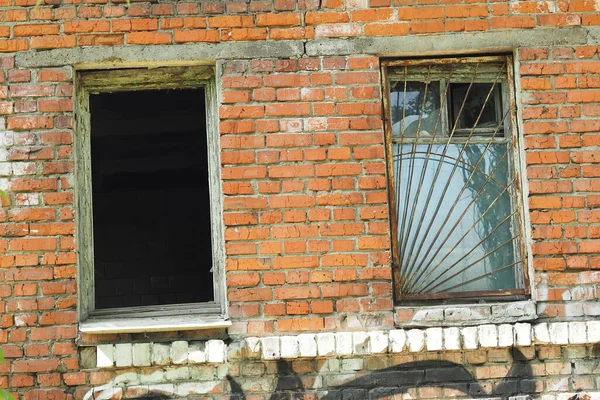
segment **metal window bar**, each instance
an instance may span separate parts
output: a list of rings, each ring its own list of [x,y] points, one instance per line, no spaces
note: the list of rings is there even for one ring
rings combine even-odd
[[[392,187],[390,199],[392,205],[394,276],[397,300],[438,299],[477,296],[522,295],[527,293],[527,278],[523,267],[524,251],[521,228],[519,182],[512,159],[514,154],[514,102],[509,82],[512,77],[507,57],[495,57],[383,62],[387,109],[386,131],[388,143],[388,170]],[[414,82],[421,82],[423,89],[415,135],[411,136],[406,131],[407,87]],[[439,108],[432,134],[420,132],[426,116],[428,89],[432,82],[439,82]],[[455,83],[468,85],[463,99],[451,98],[450,86]],[[391,82],[403,87],[403,93],[394,92],[396,101],[394,117],[390,106]],[[479,126],[487,107],[495,117],[494,126],[488,120],[485,127]],[[459,127],[459,120],[475,117],[473,126]],[[451,120],[450,115],[451,101],[461,106]],[[400,124],[400,136],[394,135],[394,126]],[[486,93],[481,93],[482,83],[490,86]],[[402,109],[400,122],[393,120]],[[473,109],[472,104],[483,102]]]

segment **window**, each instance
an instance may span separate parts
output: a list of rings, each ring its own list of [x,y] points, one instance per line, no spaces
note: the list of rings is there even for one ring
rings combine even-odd
[[[80,312],[82,321],[88,319],[82,330],[96,331],[106,329],[108,320],[117,332],[119,324],[124,331],[159,330],[151,324],[167,316],[169,321],[160,321],[160,326],[175,329],[197,328],[207,325],[213,327],[217,319],[224,319],[222,238],[218,152],[218,139],[212,119],[215,100],[212,69],[205,67],[178,67],[143,70],[82,71],[79,76],[76,154],[78,195],[78,226],[80,282]],[[177,314],[182,322],[177,324]]]
[[[393,254],[395,293],[398,301],[510,296],[515,299],[527,295],[527,284],[523,243],[516,145],[517,136],[514,114],[511,57],[502,56],[452,59],[422,60],[396,60],[383,63],[387,95],[385,100],[387,116],[386,124],[393,232]]]

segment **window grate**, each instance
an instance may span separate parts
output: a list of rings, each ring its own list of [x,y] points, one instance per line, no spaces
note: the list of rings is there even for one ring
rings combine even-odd
[[[509,85],[509,65],[506,57],[462,59],[458,62],[434,60],[411,62],[398,61],[387,63],[387,106],[390,117],[387,124],[389,150],[391,155],[390,170],[392,192],[394,252],[396,294],[399,299],[422,299],[525,294],[525,288],[519,192],[514,155],[514,124],[511,112],[514,108]]]

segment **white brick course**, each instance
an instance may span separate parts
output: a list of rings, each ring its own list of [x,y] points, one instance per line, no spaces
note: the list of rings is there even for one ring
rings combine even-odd
[[[477,349],[478,347],[477,331],[477,327],[466,327],[461,329],[461,335],[464,349]]]
[[[428,351],[435,351],[442,350],[443,346],[443,332],[442,328],[429,328],[425,330],[426,340],[426,347]]]
[[[204,342],[190,342],[188,348],[188,354],[187,358],[189,363],[202,363],[206,362],[206,354],[205,347],[206,347]]]
[[[556,344],[568,344],[568,322],[561,322],[559,323],[553,323],[549,324],[549,334],[551,343]]]
[[[115,344],[115,359],[117,367],[128,367],[132,366],[132,344],[128,343]]]
[[[317,347],[316,338],[314,334],[298,334],[299,355],[302,357],[317,357]]]
[[[509,324],[503,324],[498,327],[498,347],[510,347],[514,345],[514,333],[513,326]]]
[[[537,324],[533,326],[534,336],[536,344],[537,343],[550,343],[550,339],[548,327],[548,324],[544,322],[544,323]]]
[[[170,357],[173,364],[183,364],[187,362],[188,358],[188,353],[189,347],[187,341],[176,341],[171,344]]]
[[[420,352],[424,348],[425,340],[425,332],[421,330],[416,329],[412,329],[406,332],[407,336],[407,341],[408,347],[410,352]]]
[[[318,357],[348,357],[372,354],[451,350],[520,346],[530,346],[536,344],[595,344],[600,342],[600,321],[541,323],[533,325],[526,323],[456,327],[382,331],[366,331],[289,335],[285,336],[249,337],[226,346],[222,340],[195,341],[175,341],[171,343],[136,343],[102,344],[96,346],[96,366],[100,368],[118,368],[136,366],[218,363],[226,363],[228,352],[232,358],[273,360]],[[346,368],[355,368],[346,362]]]
[[[388,350],[388,346],[389,340],[387,332],[379,331],[373,331],[368,333],[369,335],[371,349],[371,353],[376,354],[386,353]]]
[[[335,351],[336,355],[341,356],[347,356],[352,355],[352,332],[339,332],[335,334]]]
[[[531,325],[527,323],[518,323],[514,325],[516,341],[516,346],[529,346],[532,344]]]
[[[584,322],[569,322],[569,343],[574,344],[583,344],[587,342],[586,323]]]
[[[352,336],[353,348],[353,355],[365,355],[370,353],[370,343],[369,336],[367,332],[353,332]]]
[[[482,325],[478,327],[478,335],[479,343],[481,347],[498,347],[498,338],[496,326],[489,324],[485,324],[487,325]]]
[[[406,334],[404,330],[393,330],[389,332],[389,351],[395,353],[399,353],[403,351],[406,343]]]
[[[261,339],[262,351],[262,359],[267,360],[275,360],[281,358],[280,347],[280,341],[279,337],[266,337]]]
[[[316,335],[318,354],[320,356],[334,355],[336,347],[335,335],[332,333],[322,333]]]
[[[444,343],[444,348],[447,350],[458,350],[461,348],[460,331],[459,327],[452,327],[443,329]]]
[[[133,345],[133,366],[151,366],[151,348],[150,343],[137,343]]]
[[[282,336],[280,339],[280,346],[281,358],[288,359],[299,358],[299,345],[297,336]]]
[[[221,363],[225,362],[225,343],[221,340],[208,340],[206,343],[206,348],[207,362],[212,363]]]
[[[97,346],[97,359],[96,363],[98,368],[112,367],[114,363],[114,358],[115,354],[114,345],[110,344],[108,345],[101,345]]]

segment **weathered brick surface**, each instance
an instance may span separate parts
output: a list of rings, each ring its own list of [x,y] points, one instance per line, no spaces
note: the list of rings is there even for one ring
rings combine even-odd
[[[0,0],[0,189],[9,189],[13,207],[0,209],[0,340],[9,363],[0,367],[0,384],[27,399],[83,397],[90,387],[108,383],[126,370],[98,370],[80,363],[87,345],[223,338],[224,331],[167,332],[158,334],[82,335],[77,331],[76,308],[77,297],[73,157],[73,70],[69,62],[53,68],[28,68],[14,61],[18,52],[80,47],[172,45],[234,41],[309,41],[314,39],[401,36],[493,31],[499,35],[517,29],[555,28],[558,38],[562,28],[600,26],[598,3],[590,0],[548,2],[367,0],[137,1],[47,1],[36,9],[33,0]],[[395,323],[414,321],[417,313],[430,322],[454,320],[480,325],[490,323],[499,312],[494,307],[439,311],[393,308],[391,279],[389,210],[385,165],[380,60],[376,53],[312,58],[300,55],[292,59],[234,59],[221,62],[219,118],[228,297],[232,337],[294,335],[305,332],[391,330]],[[550,322],[593,320],[599,316],[600,250],[600,150],[600,49],[592,36],[587,44],[514,48],[517,62],[518,115],[522,122],[528,215],[526,230],[531,232],[534,297],[539,317]],[[413,348],[438,349],[440,337],[449,344],[445,351],[410,354],[363,355],[342,359],[300,359],[290,364],[301,380],[292,380],[289,370],[277,386],[276,363],[257,360],[231,361],[226,365],[171,371],[171,367],[145,367],[146,359],[132,358],[141,381],[115,390],[115,396],[143,396],[146,385],[159,384],[181,396],[218,380],[207,392],[215,399],[227,398],[232,389],[223,376],[230,373],[247,394],[267,399],[275,390],[299,392],[300,381],[311,399],[330,391],[332,398],[364,398],[394,394],[359,385],[335,389],[361,372],[368,374],[390,366],[424,359],[447,360],[462,365],[483,384],[484,392],[499,396],[516,384],[521,394],[545,393],[548,399],[569,398],[568,393],[597,390],[596,351],[572,329],[536,327],[515,326],[512,343],[503,326],[491,328],[486,325],[462,336],[455,330],[433,331],[429,341],[416,331],[407,340]],[[456,379],[458,372],[425,367],[397,375],[373,374],[381,388],[402,388],[415,398],[448,398],[479,394],[475,386]],[[532,374],[500,384],[512,359],[505,348],[456,352],[457,348],[477,347],[482,343],[522,346],[524,358],[531,361]],[[317,353],[317,344],[297,349],[300,355]],[[404,337],[397,336],[395,346],[404,346]],[[215,361],[221,348],[212,346]],[[444,385],[424,387],[433,380]],[[291,358],[295,350],[281,352]]]

